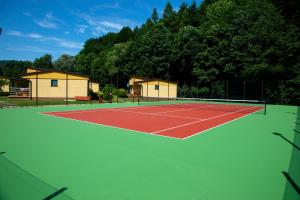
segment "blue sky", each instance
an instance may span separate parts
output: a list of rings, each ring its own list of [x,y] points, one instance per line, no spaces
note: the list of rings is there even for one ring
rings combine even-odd
[[[62,54],[76,55],[80,50],[87,39],[98,37],[108,32],[117,32],[124,26],[128,26],[132,28],[140,25],[145,22],[147,18],[151,16],[152,9],[157,8],[160,15],[167,1],[155,0],[150,1],[136,0],[101,1],[91,0],[74,0],[70,1],[54,0],[0,0],[0,25],[3,29],[0,38],[0,60],[6,60],[10,59],[21,60],[33,60],[49,52],[55,60]],[[177,0],[175,1],[170,1],[174,9],[178,9],[182,1]],[[192,0],[184,1],[190,4]],[[197,0],[197,6],[202,0]]]

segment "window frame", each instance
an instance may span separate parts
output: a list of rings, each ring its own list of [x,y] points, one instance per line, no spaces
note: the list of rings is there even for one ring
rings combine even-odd
[[[51,87],[58,87],[58,79],[51,79],[50,83]],[[55,82],[56,82],[56,84],[52,84]]]

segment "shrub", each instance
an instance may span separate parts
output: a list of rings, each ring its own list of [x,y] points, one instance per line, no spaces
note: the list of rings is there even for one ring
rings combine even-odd
[[[88,95],[89,96],[91,96],[91,100],[97,100],[98,98],[98,97],[97,93],[94,92],[90,89],[89,88]]]
[[[0,96],[9,96],[9,92],[6,92],[0,91]]]
[[[127,91],[125,89],[121,88],[119,89],[118,90],[118,97],[125,98],[127,97]]]

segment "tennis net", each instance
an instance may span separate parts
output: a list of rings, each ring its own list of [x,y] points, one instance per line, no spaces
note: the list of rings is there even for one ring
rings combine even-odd
[[[253,109],[258,110],[254,113],[266,114],[267,106],[266,101],[262,100],[246,100],[224,99],[216,99],[194,98],[149,98],[141,97],[137,100],[139,105],[152,106],[156,106],[160,105],[165,107],[184,108],[189,108],[195,110],[210,110],[214,111],[237,112],[249,112],[249,109]]]

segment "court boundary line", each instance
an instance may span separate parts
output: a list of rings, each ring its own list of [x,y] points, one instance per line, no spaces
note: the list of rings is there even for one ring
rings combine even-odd
[[[147,113],[131,111],[127,111],[121,110],[123,111],[117,110],[113,110],[111,111],[118,112],[132,113],[135,114],[145,115],[152,116],[150,115],[155,116],[167,117],[176,118],[188,119],[193,120],[200,120],[200,118],[186,117],[182,116],[170,115],[161,115],[160,112],[156,113]]]
[[[151,133],[160,133],[166,131],[175,129],[180,128],[182,127],[191,125],[197,123],[210,120],[213,119],[225,116],[237,113],[244,110],[248,110],[252,108],[256,108],[253,106],[254,107],[250,107],[236,111],[227,113],[220,115],[218,115],[213,117],[200,120],[184,124],[172,127],[165,129],[159,130]],[[252,111],[251,113],[253,113]]]
[[[168,136],[156,134],[154,134],[150,132],[144,132],[130,129],[124,128],[108,125],[92,122],[81,120],[70,118],[58,116],[44,113],[37,113],[39,114],[51,117],[53,117],[65,119],[73,121],[77,121],[89,124],[101,126],[107,127],[114,128],[122,130],[131,131],[137,133],[141,133],[151,135],[157,136],[164,137],[172,139],[182,140],[185,138],[180,138],[176,137]]]
[[[170,139],[185,140],[198,135],[202,133],[213,129],[227,124],[231,122],[235,121],[248,116],[259,111],[263,109],[264,108],[262,108],[258,110],[247,114],[242,116],[226,122],[218,125],[196,133],[188,136],[186,137],[181,138],[169,136],[157,134],[154,132],[144,132],[130,129],[114,126],[108,125],[92,122],[81,120],[70,118],[59,116],[58,116],[54,114],[46,114],[51,112],[46,112],[42,113],[43,112],[38,112],[38,114],[39,114],[52,117],[60,118],[69,120],[82,122],[85,123],[90,124],[107,127],[114,128],[122,130],[131,131],[131,132],[140,133],[157,136],[168,138]],[[251,106],[253,107],[248,107],[247,109],[258,107],[260,106]],[[56,112],[52,112],[53,113],[55,113]],[[234,113],[229,113],[232,114]],[[206,118],[205,121],[207,120]],[[133,107],[135,107],[134,105]],[[102,110],[101,108],[100,110]]]
[[[198,135],[204,132],[214,129],[227,124],[240,119],[246,117],[255,113],[262,110],[264,108],[261,108],[261,109],[254,112],[249,113],[245,115],[234,119],[218,125],[202,131],[188,136],[181,139],[184,140],[185,140]]]

